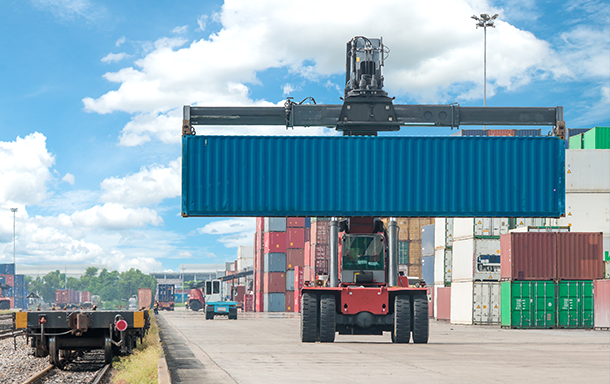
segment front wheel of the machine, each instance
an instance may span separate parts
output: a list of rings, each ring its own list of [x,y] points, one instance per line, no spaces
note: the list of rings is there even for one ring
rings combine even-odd
[[[317,338],[317,326],[318,310],[317,295],[306,292],[302,294],[302,304],[300,328],[301,342],[315,342]]]
[[[320,342],[334,342],[336,329],[336,308],[335,299],[334,295],[329,294],[321,295],[320,304]]]
[[[409,343],[411,330],[411,314],[410,297],[406,295],[400,295],[395,297],[394,304],[394,327],[392,337],[392,341],[395,343]]]
[[[429,314],[428,299],[426,294],[419,294],[414,296],[413,311],[413,343],[427,343],[429,336]]]

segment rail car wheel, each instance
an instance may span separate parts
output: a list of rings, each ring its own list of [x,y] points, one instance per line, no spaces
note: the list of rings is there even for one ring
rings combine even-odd
[[[194,300],[190,302],[189,305],[191,309],[192,310],[197,312],[198,311],[202,309],[202,306],[200,302],[196,300]]]
[[[334,295],[326,294],[321,296],[320,303],[320,342],[334,342],[336,329],[336,308],[335,299]]]
[[[414,296],[413,310],[413,343],[427,343],[429,336],[429,306],[427,295],[423,294],[419,294]]]
[[[57,345],[56,337],[50,337],[49,340],[49,360],[50,364],[54,365],[58,365],[59,363],[59,351]]]
[[[409,343],[411,330],[411,314],[410,297],[406,295],[400,295],[395,297],[394,304],[394,328],[392,334],[392,341],[395,343]]]
[[[318,309],[318,304],[317,295],[306,292],[302,294],[302,306],[301,310],[300,333],[302,342],[315,342],[317,338]]]
[[[106,337],[104,343],[104,353],[105,363],[109,365],[112,361],[113,357],[112,346],[112,342],[110,337]]]

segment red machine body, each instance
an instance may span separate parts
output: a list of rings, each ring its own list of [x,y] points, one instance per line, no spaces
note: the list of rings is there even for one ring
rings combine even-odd
[[[413,335],[413,341],[417,343],[426,343],[428,339],[429,317],[427,291],[425,287],[410,287],[407,276],[396,276],[393,282],[394,286],[390,286],[390,274],[398,272],[390,268],[388,232],[381,221],[370,217],[357,217],[338,222],[337,257],[338,282],[336,287],[325,286],[324,282],[319,280],[307,282],[301,291],[301,337],[303,342],[333,342],[336,334],[356,334],[381,335],[385,332],[391,332],[393,341],[399,343],[408,343]],[[397,237],[397,229],[393,235]]]
[[[190,290],[190,293],[188,303],[189,308],[190,308],[194,311],[198,311],[204,308],[205,308],[205,296],[201,288],[194,288]]]

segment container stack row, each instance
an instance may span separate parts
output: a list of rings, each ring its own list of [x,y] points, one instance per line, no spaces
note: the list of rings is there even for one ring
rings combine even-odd
[[[92,300],[91,292],[85,291],[80,291],[72,289],[55,289],[55,305],[62,306],[70,304],[75,304],[90,303]]]
[[[8,299],[10,309],[11,308],[27,309],[27,295],[30,293],[26,290],[25,283],[25,275],[15,275],[15,264],[0,264],[0,282],[10,287],[3,290],[2,295],[5,299]]]
[[[257,311],[274,312],[295,311],[295,268],[302,276],[305,263],[305,238],[309,237],[310,219],[296,217],[280,218],[267,218],[257,218],[257,230],[254,241],[254,261],[253,308]]]

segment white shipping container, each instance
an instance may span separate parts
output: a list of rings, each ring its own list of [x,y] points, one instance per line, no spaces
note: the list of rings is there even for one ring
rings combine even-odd
[[[509,229],[509,218],[474,218],[474,235],[481,237],[498,237],[502,234],[508,233]]]
[[[523,227],[519,227],[511,230],[508,232],[564,232],[570,232],[570,227],[566,226],[560,227],[553,227],[549,226],[541,227],[535,227],[525,226]]]
[[[610,193],[570,193],[566,195],[566,216],[558,219],[551,219],[553,226],[569,226],[571,232],[603,232],[604,236],[610,236]]]
[[[589,149],[584,150],[566,150],[565,173],[566,193],[610,193],[610,149],[599,149],[595,150]]]
[[[466,238],[472,238],[474,233],[474,218],[453,218],[453,243],[459,240]]]
[[[452,259],[452,255],[453,253],[452,249],[446,249],[445,251],[444,264],[444,275],[445,283],[451,283],[452,281],[453,257]]]
[[[445,277],[445,259],[444,261],[445,253],[445,249],[435,249],[434,266],[434,283],[437,287],[439,285],[444,287]]]
[[[446,219],[445,232],[445,246],[448,247],[452,247],[454,236],[454,219],[452,218],[448,218]]]
[[[500,324],[500,282],[475,282],[473,285],[473,323],[486,325],[491,324]]]
[[[446,234],[446,218],[436,218],[435,221],[435,232],[434,236],[435,242],[435,250],[443,248],[445,248]]]
[[[456,240],[453,245],[452,260],[453,267],[452,276],[452,281],[469,280],[500,280],[500,239],[471,239]]]
[[[472,324],[473,322],[473,281],[467,282],[453,282],[451,286],[451,307],[450,322],[453,324]]]
[[[522,227],[539,226],[546,226],[547,224],[547,219],[545,218],[517,218],[515,223],[517,228],[518,227]]]

